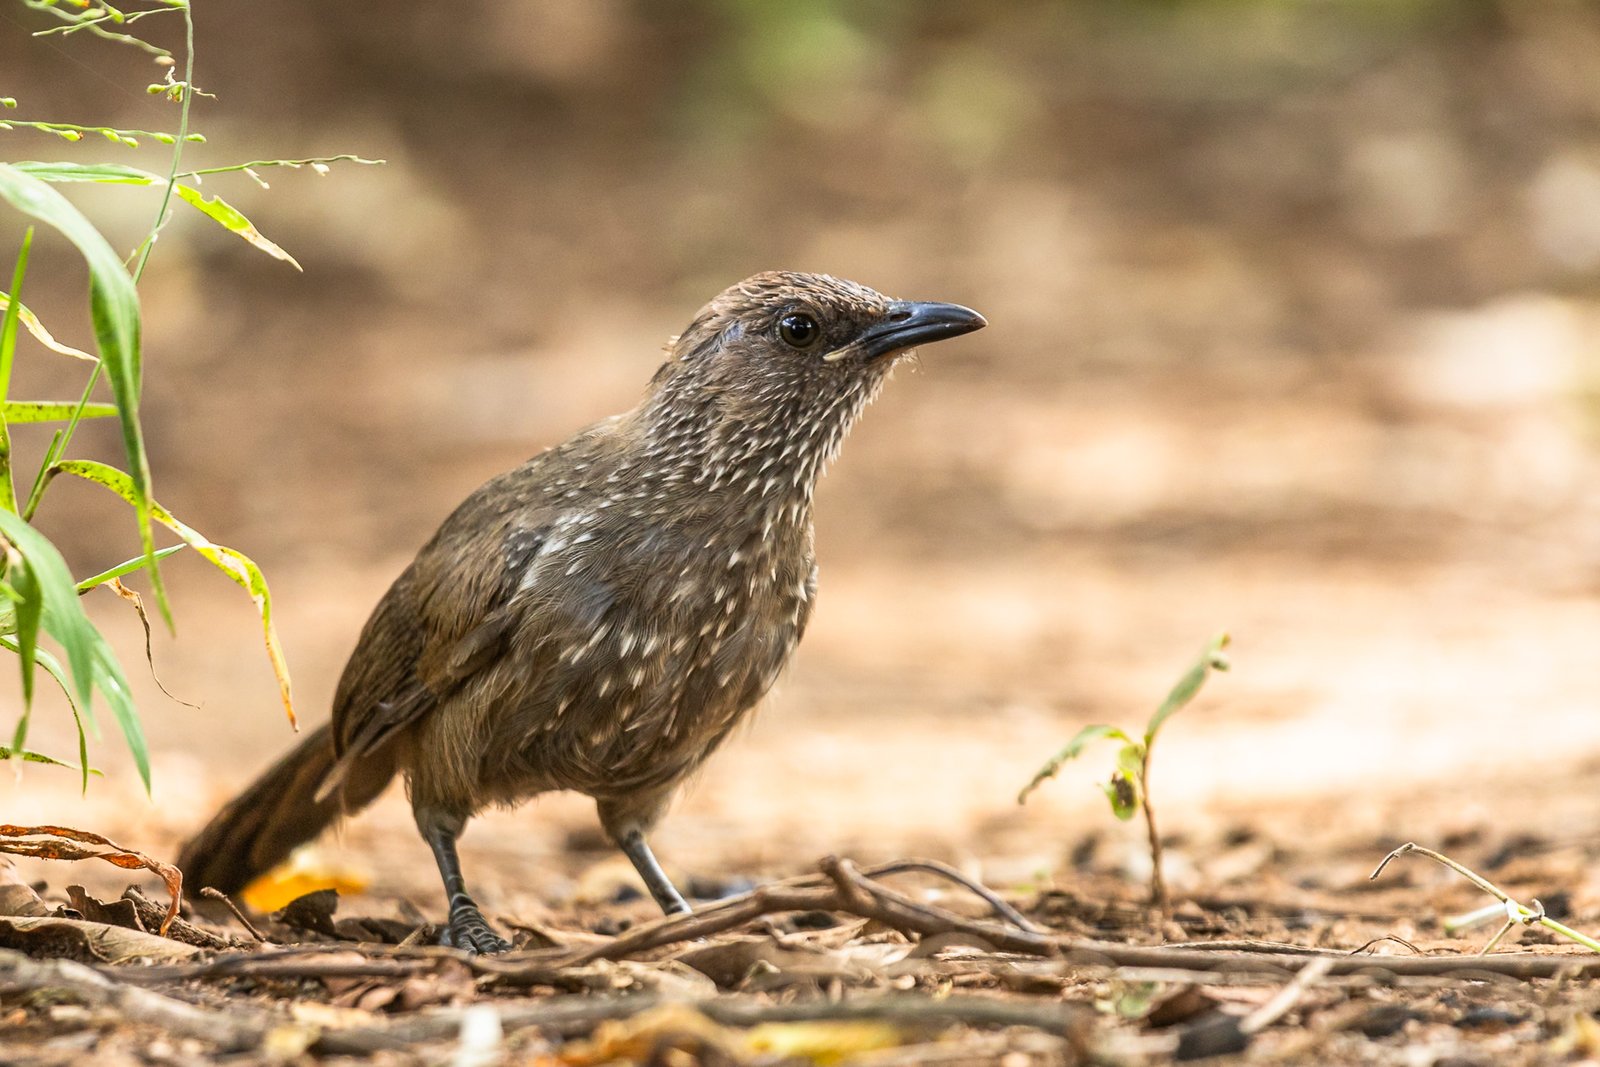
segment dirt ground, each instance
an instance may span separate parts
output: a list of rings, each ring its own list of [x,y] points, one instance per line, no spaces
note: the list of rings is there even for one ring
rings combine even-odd
[[[1600,23],[1588,8],[1413,4],[1399,22],[1235,4],[1213,29],[1184,5],[1139,17],[1027,4],[988,16],[944,3],[881,21],[834,10],[777,31],[721,5],[468,5],[452,20],[403,4],[383,23],[305,3],[203,15],[199,47],[216,102],[202,161],[355,151],[390,163],[226,192],[308,267],[304,278],[183,220],[168,230],[146,286],[149,427],[159,496],[207,535],[253,554],[269,575],[303,720],[318,723],[366,611],[454,502],[486,477],[636,398],[668,337],[720,287],[767,266],[828,270],[902,295],[968,302],[993,324],[900,370],[819,490],[820,603],[804,645],[774,697],[685,792],[654,841],[669,870],[710,899],[815,872],[822,857],[943,860],[1077,947],[1036,954],[965,931],[927,936],[879,917],[775,918],[699,944],[574,965],[574,954],[650,917],[583,800],[558,795],[474,821],[461,852],[485,910],[533,941],[516,974],[390,947],[296,956],[298,972],[153,974],[152,991],[256,1026],[233,1051],[111,1005],[0,986],[0,1060],[70,1063],[292,1062],[309,1056],[474,1064],[460,1012],[500,1004],[511,1050],[529,1062],[1157,1063],[1199,1050],[1256,1062],[1489,1065],[1600,1059],[1592,978],[1405,972],[1399,961],[1469,957],[1494,927],[1447,935],[1442,919],[1490,901],[1456,875],[1414,856],[1367,881],[1380,858],[1406,840],[1443,850],[1579,931],[1600,931],[1600,453],[1595,447],[1600,258]],[[72,776],[34,767],[0,783],[3,822],[79,826],[160,858],[291,742],[245,598],[193,559],[168,565],[180,632],[154,638],[164,698],[140,665],[138,624],[111,598],[90,604],[136,677],[155,768],[146,798],[109,727],[92,752],[106,774],[81,795]],[[1140,725],[1205,640],[1227,630],[1233,663],[1162,734],[1152,772],[1176,910],[1164,921],[1141,906],[1148,863],[1139,825],[1112,821],[1099,790],[1114,750],[1094,749],[1018,808],[1014,796],[1039,764],[1085,723]],[[1028,1019],[822,1018],[804,1046],[754,1046],[744,1019],[666,1014],[513,1027],[515,1011],[610,993],[754,1006],[908,994],[989,998],[1039,1013]],[[347,886],[336,918],[378,917],[386,936],[442,916],[437,878],[397,790],[297,863]],[[97,72],[137,90],[118,97],[6,21],[0,41],[28,117],[120,115],[155,126],[133,61],[92,52]],[[79,572],[131,555],[124,516],[86,490],[65,490],[41,515]],[[71,253],[43,243],[34,306],[65,337],[84,341]],[[828,79],[776,83],[768,48],[808,33],[848,33]],[[53,908],[74,884],[113,901],[128,875],[105,865],[19,862]],[[1372,954],[1372,968],[1302,978],[1257,941]],[[885,882],[955,917],[985,912],[947,879],[903,874]],[[1185,958],[1122,959],[1089,942],[1251,953],[1210,971]],[[401,1049],[325,1037],[431,1019],[440,1027]],[[76,378],[24,352],[13,391],[55,395]],[[1290,1001],[1239,1052],[1222,1040],[1285,989]],[[147,212],[101,192],[83,203],[134,234]],[[37,747],[73,751],[64,711],[38,710]],[[1532,929],[1510,950],[1586,957]],[[305,919],[272,937],[325,941]],[[59,150],[14,140],[5,159]]]

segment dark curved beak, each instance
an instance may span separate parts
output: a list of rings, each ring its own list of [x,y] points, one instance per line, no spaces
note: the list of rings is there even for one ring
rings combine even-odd
[[[927,343],[954,337],[975,331],[987,325],[986,318],[970,308],[951,303],[894,301],[884,319],[864,333],[858,342],[864,355],[869,360]]]

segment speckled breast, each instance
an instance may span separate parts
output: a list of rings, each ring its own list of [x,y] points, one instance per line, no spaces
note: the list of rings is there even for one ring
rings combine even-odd
[[[507,730],[502,750],[555,786],[603,798],[671,787],[709,755],[776,680],[803,633],[816,586],[808,530],[780,530],[766,524],[609,522],[609,516],[583,526],[595,536],[559,537],[535,559],[525,594],[539,600],[538,610],[523,613],[531,624],[514,638],[528,653],[517,658],[538,676],[525,678],[516,720],[535,728]]]

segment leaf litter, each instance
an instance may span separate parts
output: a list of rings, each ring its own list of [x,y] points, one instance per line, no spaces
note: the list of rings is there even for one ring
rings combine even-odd
[[[35,915],[0,918],[0,1053],[65,1064],[87,1050],[108,1057],[165,1042],[195,1061],[247,1052],[262,1058],[342,1056],[382,1063],[680,1064],[1160,1063],[1239,1056],[1285,1062],[1539,1062],[1600,1052],[1600,1034],[1584,978],[1600,975],[1600,957],[1523,929],[1521,946],[1474,956],[1482,941],[1450,937],[1444,924],[1474,902],[1470,885],[1391,875],[1386,885],[1314,887],[1329,856],[1284,849],[1279,861],[1302,885],[1264,873],[1261,864],[1223,865],[1217,882],[1186,884],[1169,914],[1151,907],[1135,882],[1092,863],[1063,882],[1005,893],[937,863],[905,862],[863,867],[828,856],[809,874],[767,883],[678,917],[649,917],[644,901],[567,908],[521,930],[517,952],[477,958],[434,945],[435,928],[416,915],[348,914],[336,891],[313,891],[256,923],[266,941],[251,940],[231,916],[178,919],[167,939],[146,930],[162,911],[135,893],[101,902],[79,887],[22,896]],[[1529,891],[1553,871],[1530,860],[1571,849],[1546,842],[1498,843],[1487,835],[1467,848],[1475,864],[1522,862],[1512,892]],[[96,955],[92,938],[70,944],[67,931],[122,930],[121,955]],[[1360,860],[1369,843],[1347,843],[1340,866]],[[57,924],[49,934],[21,935],[23,922]]]

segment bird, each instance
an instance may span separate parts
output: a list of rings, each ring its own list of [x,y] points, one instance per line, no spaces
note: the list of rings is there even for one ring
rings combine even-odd
[[[364,626],[335,691],[331,722],[314,731],[231,801],[184,846],[178,864],[190,883],[236,893],[335,822],[371,803],[397,774],[404,778],[418,831],[437,863],[449,907],[441,942],[477,955],[508,950],[467,890],[456,842],[469,819],[487,807],[514,805],[546,791],[571,790],[594,799],[600,824],[667,915],[690,910],[647,844],[674,794],[773,685],[805,631],[817,591],[812,502],[817,481],[894,366],[917,347],[986,327],[984,316],[960,304],[895,300],[863,285],[821,274],[775,271],[752,276],[710,300],[675,339],[636,407],[588,427],[477,488],[454,510],[382,597]]]

